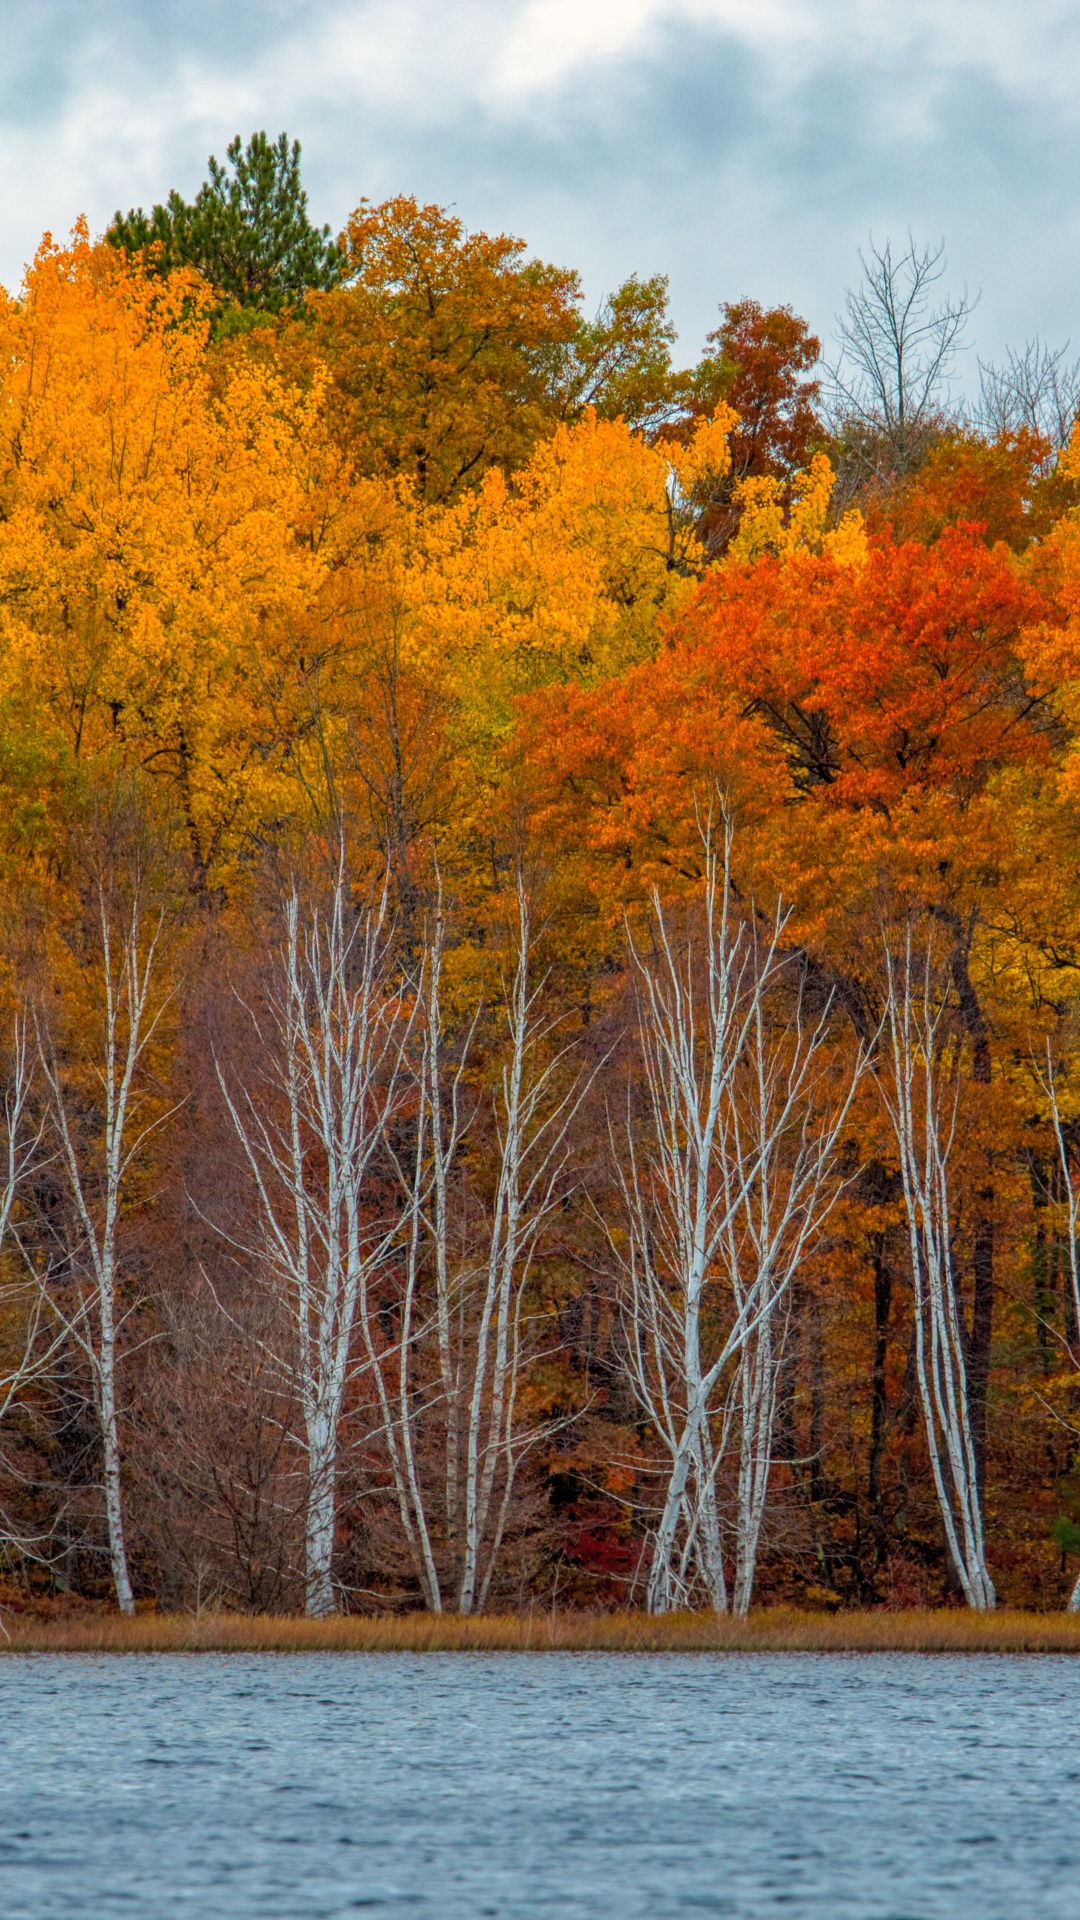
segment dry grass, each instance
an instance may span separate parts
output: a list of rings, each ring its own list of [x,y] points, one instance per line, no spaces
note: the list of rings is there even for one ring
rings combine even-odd
[[[745,1621],[691,1613],[654,1619],[638,1614],[589,1615],[564,1613],[466,1619],[415,1614],[400,1617],[341,1617],[326,1621],[267,1616],[142,1614],[131,1620],[105,1614],[49,1622],[7,1614],[0,1649],[11,1653],[302,1652],[615,1652],[769,1652],[1080,1653],[1080,1616],[1004,1612],[983,1616],[954,1610],[820,1614],[778,1609],[758,1611]]]

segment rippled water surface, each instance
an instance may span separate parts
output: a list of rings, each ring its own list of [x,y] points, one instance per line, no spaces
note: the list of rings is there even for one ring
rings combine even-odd
[[[1079,1665],[1063,1659],[788,1656],[551,1656],[274,1656],[42,1657],[0,1659],[0,1910],[6,1919],[198,1916],[196,1920],[311,1920],[364,1913],[450,1920],[667,1920],[668,1916],[790,1917],[794,1920],[1074,1920],[1080,1910]]]

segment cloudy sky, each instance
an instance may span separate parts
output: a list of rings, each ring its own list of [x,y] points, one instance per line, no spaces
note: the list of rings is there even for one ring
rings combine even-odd
[[[453,205],[469,225],[518,231],[540,255],[580,267],[590,303],[631,270],[667,272],[686,351],[695,354],[721,300],[745,294],[791,302],[827,334],[868,235],[947,240],[951,286],[981,293],[975,332],[984,357],[1037,333],[1055,344],[1070,336],[1080,352],[1080,0],[692,0],[0,0],[0,279],[13,286],[45,226],[63,233],[80,210],[100,229],[116,208],[198,188],[207,153],[256,128],[299,136],[314,214],[337,225],[358,199],[405,191]]]

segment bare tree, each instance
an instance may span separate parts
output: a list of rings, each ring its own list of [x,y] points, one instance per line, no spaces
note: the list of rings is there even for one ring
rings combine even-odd
[[[1048,1101],[1062,1179],[1069,1281],[1072,1297],[1073,1327],[1080,1327],[1080,1186],[1061,1108],[1058,1081],[1051,1042],[1047,1039],[1045,1073],[1036,1069],[1039,1083]],[[1078,1576],[1067,1603],[1067,1611],[1080,1613],[1080,1576]]]
[[[521,1425],[517,1408],[521,1379],[534,1356],[527,1311],[528,1280],[543,1228],[564,1195],[573,1121],[589,1084],[544,1008],[544,977],[534,978],[534,936],[528,887],[520,873],[513,897],[510,964],[499,1005],[503,1058],[490,1109],[494,1154],[486,1172],[492,1188],[486,1201],[477,1189],[452,1195],[455,1167],[468,1125],[461,1109],[461,1088],[479,1013],[453,1053],[442,1006],[443,914],[436,915],[423,975],[423,1046],[417,1074],[417,1140],[414,1165],[404,1170],[409,1231],[396,1428],[409,1470],[412,1527],[428,1562],[420,1573],[427,1603],[440,1610],[447,1600],[461,1613],[480,1613],[488,1601],[505,1540],[521,1460],[551,1425]],[[416,1324],[423,1262],[429,1264],[435,1298],[424,1326],[433,1338],[445,1444],[438,1496],[425,1491],[411,1464],[417,1457],[417,1417],[430,1407],[430,1390],[405,1393],[405,1360]],[[434,1512],[440,1506],[447,1551],[441,1581],[434,1571]]]
[[[529,1280],[542,1230],[566,1192],[571,1125],[589,1083],[544,1007],[545,978],[536,979],[532,904],[522,875],[515,886],[509,965],[493,1010],[498,1075],[490,1098],[464,1113],[462,1091],[480,1011],[453,1043],[443,1001],[444,926],[441,905],[431,924],[419,988],[422,1011],[414,1076],[416,1131],[412,1158],[397,1162],[406,1199],[400,1341],[384,1355],[393,1407],[389,1430],[396,1484],[405,1491],[402,1519],[426,1603],[433,1611],[481,1612],[487,1604],[508,1531],[521,1462],[552,1424],[519,1420],[519,1386],[537,1355],[528,1306]],[[488,1121],[483,1144],[472,1141],[473,1178],[466,1176],[461,1150],[473,1124]]]
[[[778,1022],[768,1009],[786,985],[781,911],[762,942],[751,920],[735,913],[731,895],[732,820],[726,817],[719,851],[709,821],[703,828],[705,867],[700,940],[678,948],[658,897],[653,900],[654,953],[646,958],[630,943],[639,987],[638,1035],[644,1078],[648,1146],[640,1150],[628,1126],[628,1166],[622,1177],[628,1236],[622,1264],[630,1374],[633,1388],[670,1460],[646,1593],[649,1610],[660,1613],[687,1602],[695,1569],[714,1609],[728,1607],[715,1477],[737,1406],[743,1419],[736,1603],[748,1607],[770,1465],[777,1369],[782,1348],[775,1324],[791,1279],[835,1201],[830,1175],[855,1082],[852,1076],[833,1101],[820,1099],[828,1010],[808,1021],[798,989],[793,1013]],[[726,1379],[732,1362],[738,1363],[735,1382]]]
[[[137,1303],[123,1298],[124,1274],[119,1245],[121,1217],[133,1171],[169,1114],[147,1109],[146,1089],[139,1085],[140,1074],[171,996],[159,991],[163,915],[146,918],[143,879],[138,873],[125,903],[110,879],[98,878],[95,893],[101,1000],[93,1077],[97,1088],[88,1096],[58,1045],[41,1004],[34,1011],[38,1056],[47,1094],[48,1117],[70,1201],[65,1248],[41,1276],[50,1308],[88,1361],[102,1446],[102,1474],[112,1578],[121,1613],[133,1613],[134,1604],[125,1539],[118,1385],[121,1334]]]
[[[980,398],[977,421],[992,438],[1026,429],[1048,443],[1051,459],[1068,445],[1080,416],[1080,359],[1068,361],[1068,344],[1052,350],[1036,337],[1021,350],[1008,349],[1003,367],[980,363]]]
[[[367,1192],[375,1158],[401,1099],[403,1055],[410,1017],[392,978],[386,888],[375,904],[354,914],[342,847],[325,906],[303,907],[296,887],[285,904],[282,952],[275,959],[264,1014],[250,1013],[259,1052],[255,1070],[241,1087],[219,1065],[218,1080],[255,1189],[256,1231],[251,1238],[229,1235],[287,1307],[294,1341],[292,1354],[281,1359],[282,1373],[301,1410],[301,1445],[308,1471],[305,1602],[309,1616],[326,1617],[336,1611],[333,1564],[340,1429],[359,1325],[382,1406],[382,1428],[391,1426],[381,1369],[372,1346],[371,1289],[388,1261],[396,1229]]]
[[[860,287],[848,292],[837,334],[839,353],[830,370],[835,428],[854,459],[870,472],[884,460],[892,474],[903,475],[920,463],[948,408],[951,373],[963,347],[972,305],[967,296],[934,304],[934,290],[945,272],[944,246],[919,248],[909,234],[907,247],[895,256],[890,242],[880,249],[871,242],[868,256],[859,255],[864,274]]]
[[[507,1049],[495,1101],[497,1151],[494,1196],[486,1230],[487,1254],[481,1278],[475,1332],[464,1370],[464,1439],[463,1559],[458,1604],[462,1614],[484,1608],[505,1530],[522,1444],[516,1421],[516,1401],[523,1357],[522,1318],[525,1288],[541,1228],[560,1198],[569,1155],[569,1130],[587,1086],[580,1073],[566,1073],[573,1048],[550,1044],[560,1022],[543,1014],[543,980],[533,980],[533,936],[531,904],[522,874],[517,874],[512,974],[505,986],[504,1007]],[[497,1506],[492,1503],[498,1477],[502,1484]]]
[[[774,965],[754,1003],[751,1027],[734,1084],[724,1159],[725,1202],[722,1259],[732,1300],[746,1327],[739,1351],[738,1388],[740,1446],[734,1611],[745,1616],[751,1603],[759,1543],[772,1463],[778,1380],[783,1359],[791,1285],[845,1187],[835,1172],[841,1133],[866,1062],[861,1048],[852,1065],[836,1067],[828,1049],[830,1001],[816,1015],[808,1010],[801,980],[792,985],[789,966]]]
[[[25,1019],[15,1016],[10,1070],[4,1092],[0,1139],[0,1308],[6,1332],[10,1329],[15,1341],[0,1357],[0,1426],[19,1409],[26,1389],[45,1378],[65,1336],[48,1311],[47,1302],[28,1263],[16,1219],[20,1190],[40,1162],[44,1123],[30,1120],[29,1111],[33,1087],[33,1071]],[[20,1524],[10,1511],[0,1509],[0,1542],[22,1554],[41,1558],[48,1545],[44,1536]]]
[[[20,1188],[35,1163],[44,1127],[31,1128],[27,1123],[32,1077],[25,1022],[17,1016],[14,1023],[11,1071],[4,1091],[0,1141],[0,1259],[7,1253],[13,1214]],[[5,1308],[25,1301],[29,1310],[19,1351],[8,1360],[7,1371],[0,1373],[0,1421],[10,1412],[23,1385],[39,1371],[41,1361],[36,1349],[43,1305],[39,1289],[28,1287],[21,1250],[16,1239],[13,1250],[17,1259],[17,1278],[0,1284],[0,1302]]]
[[[957,1077],[949,1086],[948,1046],[950,1010],[947,988],[938,981],[929,944],[920,964],[914,951],[910,926],[899,959],[885,936],[886,1022],[890,1043],[891,1073],[879,1082],[897,1144],[915,1295],[915,1371],[932,1473],[950,1558],[969,1606],[980,1611],[994,1608],[996,1594],[987,1568],[977,1461],[969,1411],[969,1392],[955,1268],[950,1159],[955,1142],[960,1084]]]
[[[441,892],[422,955],[418,985],[418,1042],[412,1074],[416,1117],[413,1153],[394,1157],[406,1202],[404,1218],[404,1282],[401,1304],[401,1330],[392,1377],[385,1391],[392,1411],[387,1424],[387,1437],[404,1532],[428,1610],[443,1612],[445,1576],[439,1573],[436,1534],[443,1532],[452,1558],[460,1536],[460,1465],[463,1371],[460,1335],[464,1322],[468,1276],[459,1272],[452,1242],[451,1185],[467,1126],[462,1107],[462,1085],[476,1019],[471,1022],[455,1062],[447,1069],[448,1042],[442,1000],[445,930]],[[426,1486],[420,1463],[420,1435],[434,1398],[440,1402],[444,1421],[445,1453],[441,1488],[436,1492]],[[418,1371],[416,1362],[424,1334],[431,1332],[432,1316],[426,1312],[425,1268],[433,1269],[437,1387]]]

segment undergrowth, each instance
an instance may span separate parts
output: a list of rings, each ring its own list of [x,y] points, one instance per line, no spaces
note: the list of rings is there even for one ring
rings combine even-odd
[[[1006,1611],[983,1615],[960,1610],[878,1611],[825,1614],[767,1608],[740,1620],[703,1613],[670,1615],[554,1613],[468,1618],[414,1614],[393,1617],[338,1616],[328,1620],[222,1613],[201,1615],[142,1613],[131,1619],[103,1613],[62,1620],[0,1615],[0,1652],[144,1653],[161,1652],[566,1652],[953,1652],[1080,1653],[1080,1616]]]

